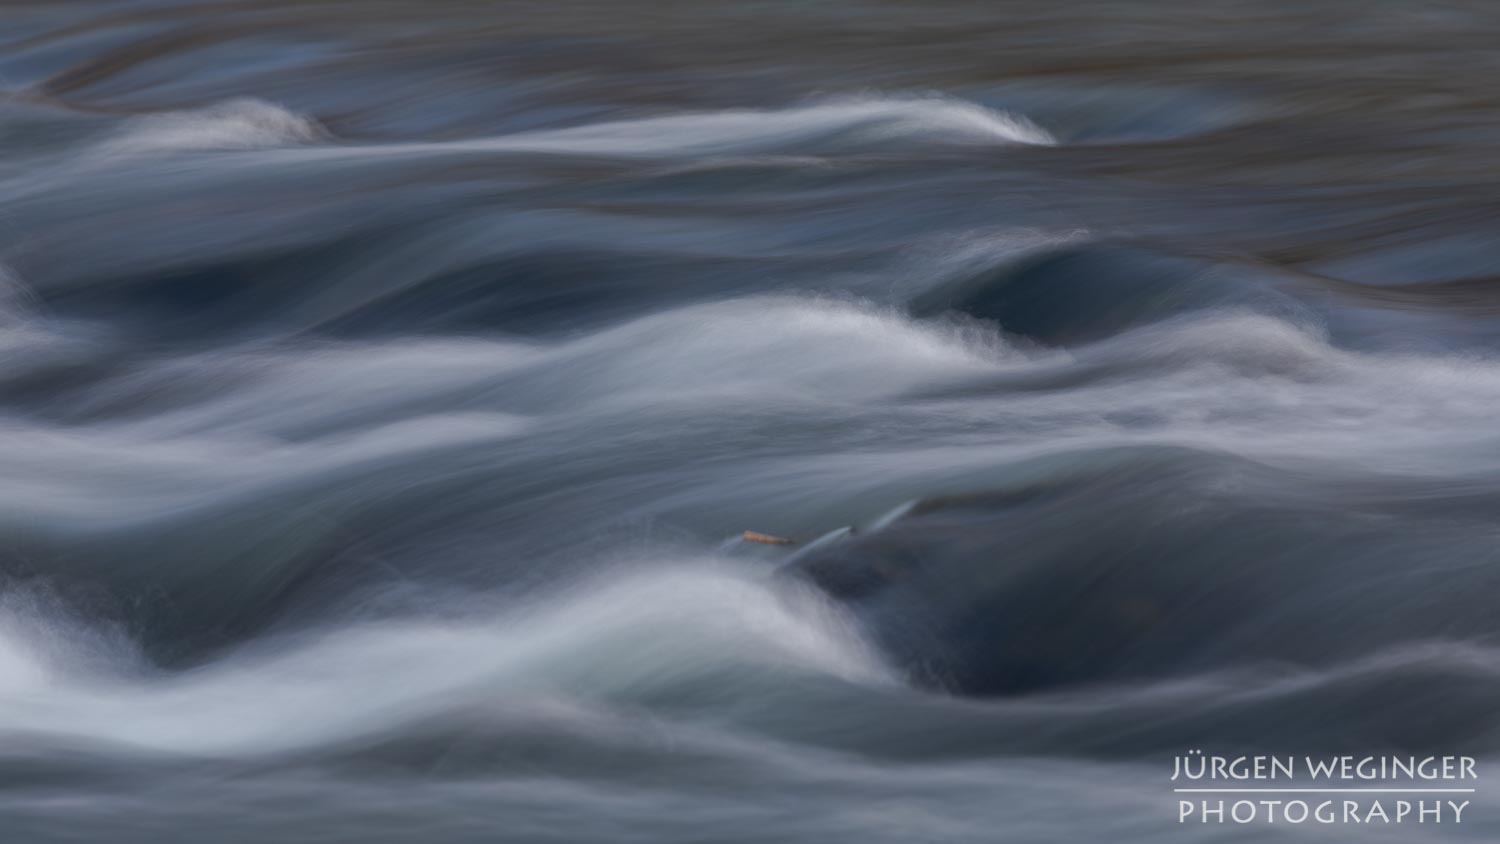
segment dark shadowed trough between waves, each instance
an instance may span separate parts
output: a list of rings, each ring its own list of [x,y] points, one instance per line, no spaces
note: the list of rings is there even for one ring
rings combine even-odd
[[[1499,8],[1486,3],[919,3],[103,2],[7,2],[0,4],[0,836],[8,842],[712,842],[1441,841],[1500,837],[1500,808],[1482,782],[1462,827],[1177,825],[1171,759],[1182,752],[1470,754],[1485,762],[1500,751],[1500,439]],[[738,541],[746,528],[799,540],[791,548]]]

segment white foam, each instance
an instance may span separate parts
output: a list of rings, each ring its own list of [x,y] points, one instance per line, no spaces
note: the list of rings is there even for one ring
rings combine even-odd
[[[827,99],[784,108],[696,112],[601,122],[559,129],[539,130],[471,140],[370,145],[320,145],[329,135],[315,120],[264,101],[242,98],[198,109],[137,117],[96,149],[103,158],[189,151],[246,150],[316,146],[299,154],[354,158],[474,152],[525,152],[654,159],[685,162],[766,156],[831,156],[911,151],[936,147],[974,147],[1055,144],[1052,135],[1023,116],[948,96],[866,96]]]
[[[585,584],[545,601],[495,617],[469,617],[455,621],[417,620],[345,627],[300,641],[276,641],[263,653],[247,653],[183,674],[146,673],[125,679],[70,670],[0,623],[0,732],[28,733],[171,754],[258,755],[341,741],[476,708],[500,711],[550,697],[582,702],[632,698],[675,683],[710,683],[720,694],[753,693],[735,683],[764,687],[765,672],[813,674],[866,683],[888,683],[886,668],[835,609],[808,593],[782,594],[772,583],[733,574],[700,559],[691,566],[654,569]]]
[[[584,398],[606,396],[619,400],[652,400],[667,395],[778,397],[812,396],[824,399],[874,398],[924,383],[992,371],[1012,355],[997,338],[983,332],[948,325],[919,323],[898,312],[859,302],[791,297],[755,297],[683,308],[633,322],[564,348],[544,369],[555,372]]]
[[[96,389],[96,395],[157,394],[185,388],[211,391],[202,400],[169,409],[144,423],[141,433],[178,440],[201,433],[300,437],[308,431],[351,431],[493,402],[511,414],[519,407],[561,411],[605,404],[641,404],[668,398],[711,401],[728,395],[752,399],[855,399],[887,395],[914,385],[991,372],[1016,357],[999,339],[979,328],[917,322],[897,311],[858,301],[767,295],[683,307],[564,342],[534,343],[480,339],[425,339],[300,346],[235,353],[215,352],[165,363]]]
[[[825,99],[783,108],[704,111],[605,121],[557,129],[536,130],[470,140],[328,147],[308,150],[301,154],[351,159],[505,152],[648,159],[665,163],[682,164],[765,157],[805,159],[805,164],[820,158],[865,154],[899,154],[941,148],[976,148],[1056,144],[1054,136],[1024,116],[945,96],[867,96]]]
[[[184,151],[241,150],[281,147],[313,143],[326,138],[324,130],[312,119],[260,100],[246,98],[231,100],[196,110],[161,113],[134,118],[98,148],[103,155],[135,155]]]
[[[1053,144],[1053,136],[1024,117],[952,98],[933,96],[873,96],[830,100],[781,109],[716,111],[609,122],[570,128],[510,135],[487,142],[490,147],[579,154],[661,156],[745,155],[783,153],[819,154],[875,151],[916,143],[978,145]]]
[[[875,474],[899,487],[901,478],[942,477],[1043,453],[1132,444],[1178,445],[1230,452],[1261,460],[1344,460],[1355,466],[1418,474],[1464,472],[1476,470],[1475,455],[1492,453],[1497,437],[1488,421],[1500,397],[1500,361],[1491,356],[1355,352],[1334,346],[1320,329],[1259,314],[1229,311],[1203,313],[1136,330],[1083,349],[1042,353],[1018,360],[1004,375],[1023,377],[1020,390],[941,405],[946,418],[932,418],[930,446],[904,448],[886,455],[826,455],[817,461],[840,467],[824,476],[832,489]],[[968,436],[960,446],[949,441],[960,430]]]
[[[1192,315],[1142,327],[1116,338],[1107,339],[1078,353],[1084,361],[1133,361],[1146,372],[1216,367],[1246,377],[1279,375],[1302,377],[1322,377],[1356,366],[1362,357],[1333,348],[1321,326],[1297,323],[1257,313],[1229,309]]]
[[[859,418],[862,445],[846,456],[838,445],[785,455],[787,466],[746,459],[730,482],[681,494],[727,507],[755,507],[750,499],[843,500],[878,477],[891,486],[957,469],[999,465],[1037,451],[1151,442],[1198,446],[1267,459],[1314,456],[1431,472],[1471,466],[1473,452],[1494,438],[1488,422],[1500,397],[1500,361],[1484,358],[1356,353],[1334,347],[1318,330],[1257,314],[1207,313],[1133,331],[1087,349],[1018,353],[981,328],[915,321],[899,313],[859,302],[788,297],[755,297],[676,309],[566,342],[522,344],[475,339],[356,342],[192,357],[92,387],[92,394],[138,408],[138,396],[178,397],[155,411],[87,427],[0,421],[0,522],[16,530],[138,529],[147,520],[163,519],[162,528],[259,502],[279,513],[323,506],[349,506],[484,465],[497,474],[533,471],[534,457],[564,447],[571,458],[613,463],[608,455],[622,418],[657,417],[664,407],[737,418],[750,405],[758,416],[790,409],[778,438],[793,453],[815,418]],[[966,398],[968,382],[996,376],[1057,386]],[[692,425],[680,449],[686,462],[714,454],[713,426]],[[935,403],[889,400],[947,383],[954,400]],[[652,423],[639,422],[642,447],[660,448]],[[639,505],[656,512],[676,505],[664,494]],[[579,438],[563,445],[554,436],[562,424]],[[665,477],[681,467],[663,463],[647,473]],[[596,490],[606,501],[620,483],[617,478]],[[918,484],[887,507],[926,488]]]
[[[911,144],[954,144],[973,145],[1052,144],[1056,139],[1028,118],[951,97],[927,96],[869,96],[826,100],[778,109],[735,109],[667,115],[508,135],[485,142],[486,147],[610,156],[750,156],[754,154],[827,154],[887,150]]]

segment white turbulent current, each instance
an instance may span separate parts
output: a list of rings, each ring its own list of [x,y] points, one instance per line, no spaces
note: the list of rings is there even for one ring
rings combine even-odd
[[[1499,243],[1494,238],[1493,9],[1428,3],[1368,16],[1357,4],[1056,7],[1012,3],[767,5],[582,2],[558,9],[460,2],[78,2],[0,6],[0,841],[19,842],[661,842],[1486,841],[1500,833],[1500,806],[1482,782],[1462,826],[1178,824],[1171,759],[1185,752],[1479,756],[1481,777],[1500,749],[1500,620]],[[746,529],[791,538],[795,546],[744,542]]]

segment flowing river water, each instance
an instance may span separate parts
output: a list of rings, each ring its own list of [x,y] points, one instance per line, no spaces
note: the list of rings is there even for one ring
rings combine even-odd
[[[507,0],[5,0],[0,12],[0,834],[4,842],[670,842],[1485,841],[1500,838],[1500,808],[1481,778],[1500,748],[1500,235],[1500,8],[1491,3],[1243,2],[511,2]],[[1481,784],[1461,825],[1178,824],[1171,760],[1198,747],[1218,753],[1478,756]],[[795,539],[794,547],[744,542],[745,529]]]

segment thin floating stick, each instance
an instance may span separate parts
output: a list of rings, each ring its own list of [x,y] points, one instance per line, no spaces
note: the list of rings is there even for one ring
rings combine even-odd
[[[793,540],[748,530],[745,530],[742,536],[743,541],[765,544],[776,545],[792,545],[797,544]]]

